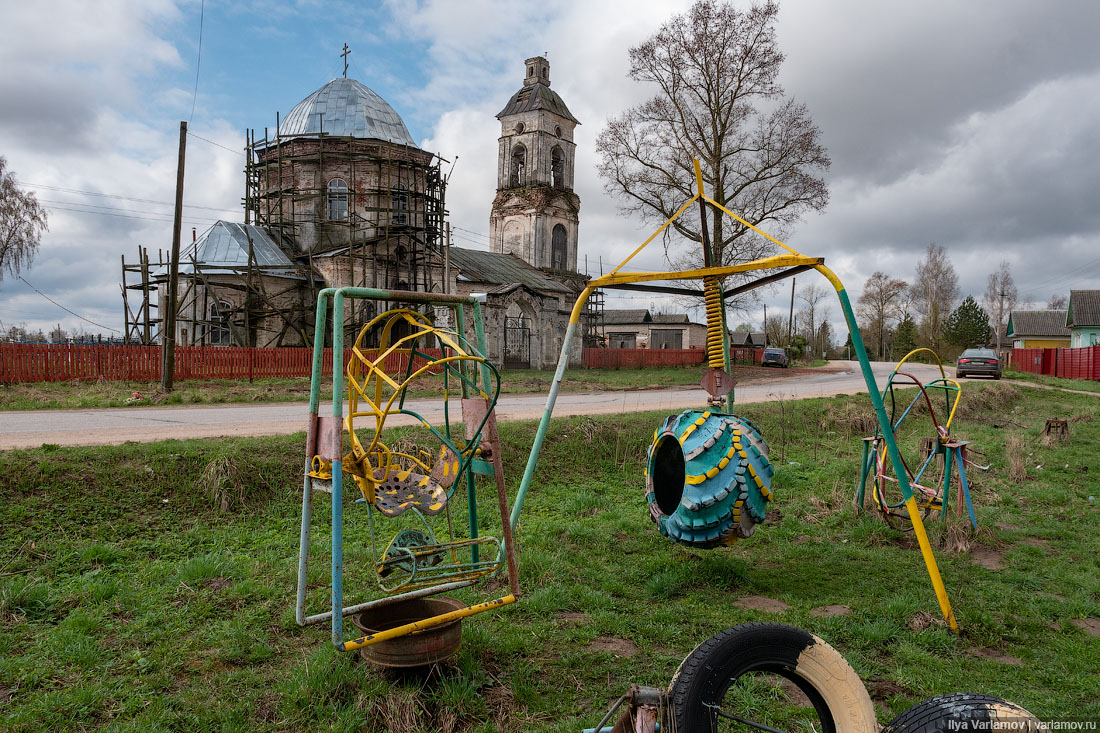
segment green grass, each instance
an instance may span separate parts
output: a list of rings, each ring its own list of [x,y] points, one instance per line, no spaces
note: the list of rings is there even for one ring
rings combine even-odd
[[[1100,393],[1100,381],[1081,379],[1068,379],[1015,371],[1004,371],[1004,378],[1035,383],[1037,384],[1061,388]]]
[[[293,401],[308,400],[310,388],[309,378],[286,378],[282,379],[258,379],[251,383],[246,380],[200,380],[178,381],[172,393],[161,393],[158,382],[88,381],[21,383],[0,386],[0,410],[30,410],[80,408],[137,407],[141,406]],[[566,372],[562,391],[588,391],[614,389],[637,389],[699,384],[699,367],[665,367],[642,369],[575,369]],[[547,393],[555,372],[547,370],[507,370],[502,373],[502,393]],[[411,396],[430,396],[442,394],[442,383],[426,378],[409,391]],[[742,382],[759,376],[760,368],[751,366],[736,366],[733,373]],[[322,389],[323,399],[331,396],[331,381],[326,379]]]
[[[594,724],[631,682],[665,686],[685,654],[720,629],[751,620],[775,620],[807,628],[836,646],[869,685],[885,722],[919,699],[964,689],[1008,697],[1042,717],[1099,717],[1100,641],[1073,621],[1100,615],[1097,488],[1100,404],[1077,395],[984,383],[967,388],[954,433],[972,441],[991,470],[971,473],[980,531],[968,538],[958,520],[926,522],[964,635],[957,638],[935,623],[919,632],[912,621],[939,609],[913,539],[850,507],[868,406],[865,398],[845,397],[744,407],[772,444],[776,520],[728,550],[694,551],[671,544],[657,533],[643,505],[642,457],[661,414],[554,420],[520,526],[522,598],[515,605],[465,621],[461,653],[426,676],[384,674],[331,647],[327,627],[298,628],[293,617],[303,436],[176,442],[89,448],[46,448],[0,453],[0,729],[17,731],[111,730],[575,731]],[[501,425],[510,489],[518,482],[535,428],[530,422]],[[1043,446],[1037,435],[1051,409],[1072,420],[1070,442]],[[782,600],[788,608],[780,614],[740,609],[733,602],[752,593]],[[346,526],[352,553],[361,552],[366,518],[349,498]],[[325,606],[328,568],[318,560],[312,569],[311,608]],[[315,552],[327,542],[327,498],[317,499]],[[483,526],[491,532],[494,490],[486,481],[480,492]],[[638,651],[631,657],[605,651],[597,639],[628,640]],[[978,549],[1000,554],[1004,569],[991,571],[972,561]],[[363,598],[369,588],[349,560],[348,595]],[[1010,481],[1008,458],[1023,454],[1027,480]],[[847,604],[851,615],[822,618],[811,611],[830,604]],[[497,596],[499,588],[455,593],[468,602]],[[975,654],[987,648],[1023,661],[1018,666]],[[1000,428],[1006,415],[1025,428]],[[972,553],[954,551],[962,537]]]

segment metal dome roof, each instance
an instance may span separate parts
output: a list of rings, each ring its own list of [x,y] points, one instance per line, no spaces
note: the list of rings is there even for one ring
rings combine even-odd
[[[329,135],[376,139],[416,147],[415,143],[401,118],[389,104],[371,89],[353,79],[337,78],[317,90],[298,103],[287,116],[280,127],[280,135],[297,135],[323,132]]]

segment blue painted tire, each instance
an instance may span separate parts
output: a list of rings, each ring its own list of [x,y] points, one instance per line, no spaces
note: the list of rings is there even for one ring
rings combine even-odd
[[[646,476],[646,497],[651,515],[663,535],[681,544],[703,549],[727,545],[753,534],[756,525],[765,521],[766,505],[771,496],[771,482],[774,471],[768,459],[769,448],[756,426],[744,418],[717,412],[690,410],[668,418],[657,429],[647,455]]]

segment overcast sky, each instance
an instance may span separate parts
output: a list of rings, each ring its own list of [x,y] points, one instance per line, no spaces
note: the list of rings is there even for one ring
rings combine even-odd
[[[581,200],[580,259],[595,274],[645,239],[649,226],[621,217],[596,173],[595,139],[607,119],[653,92],[627,79],[628,51],[688,2],[550,1],[535,4],[485,0],[361,3],[330,0],[213,2],[156,0],[56,0],[50,3],[5,3],[0,11],[0,152],[18,179],[50,209],[50,227],[34,265],[22,274],[41,294],[13,276],[0,281],[0,322],[50,330],[54,325],[106,334],[121,327],[120,258],[135,259],[138,246],[169,249],[179,121],[190,119],[185,188],[185,239],[220,218],[242,222],[244,129],[273,127],[297,102],[342,72],[341,46],[351,49],[349,75],[377,91],[402,115],[414,138],[455,163],[447,198],[458,246],[486,249],[499,126],[494,116],[522,83],[525,57],[548,53],[552,83],[578,119],[576,188]],[[1003,259],[1010,263],[1022,298],[1040,302],[1074,288],[1100,288],[1100,141],[1100,4],[1090,0],[922,2],[784,0],[777,37],[787,57],[780,77],[789,95],[808,105],[832,157],[829,207],[796,226],[788,242],[804,253],[824,257],[855,297],[876,268],[908,280],[930,241],[946,246],[965,294],[981,295],[987,277]],[[608,299],[612,307],[647,307],[649,297]],[[790,290],[765,294],[770,308],[785,308]],[[662,266],[657,245],[640,266]],[[730,318],[760,325],[760,311]],[[44,296],[86,318],[71,316]]]

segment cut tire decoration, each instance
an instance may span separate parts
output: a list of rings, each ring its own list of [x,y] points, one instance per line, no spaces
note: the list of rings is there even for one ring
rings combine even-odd
[[[768,446],[756,426],[744,418],[717,412],[689,410],[667,418],[654,434],[654,440],[648,451],[646,470],[646,497],[651,515],[663,535],[684,545],[700,548],[718,547],[752,535],[756,525],[765,521],[766,504],[771,499],[771,482],[774,471],[768,459]]]
[[[973,693],[950,693],[931,698],[908,709],[883,728],[881,733],[937,733],[948,730],[959,731],[1012,730],[1027,733],[1047,730],[1035,716],[1015,704],[993,696]]]
[[[824,732],[829,733],[874,733],[878,728],[873,704],[862,682],[843,657],[823,640],[801,629],[774,623],[749,623],[723,631],[699,645],[681,664],[670,684],[668,695],[671,704],[669,729],[680,731],[715,731],[718,718],[744,714],[735,706],[723,707],[723,700],[740,679],[755,673],[768,673],[781,676],[794,683],[809,700]],[[771,701],[763,700],[763,707],[767,708]]]

